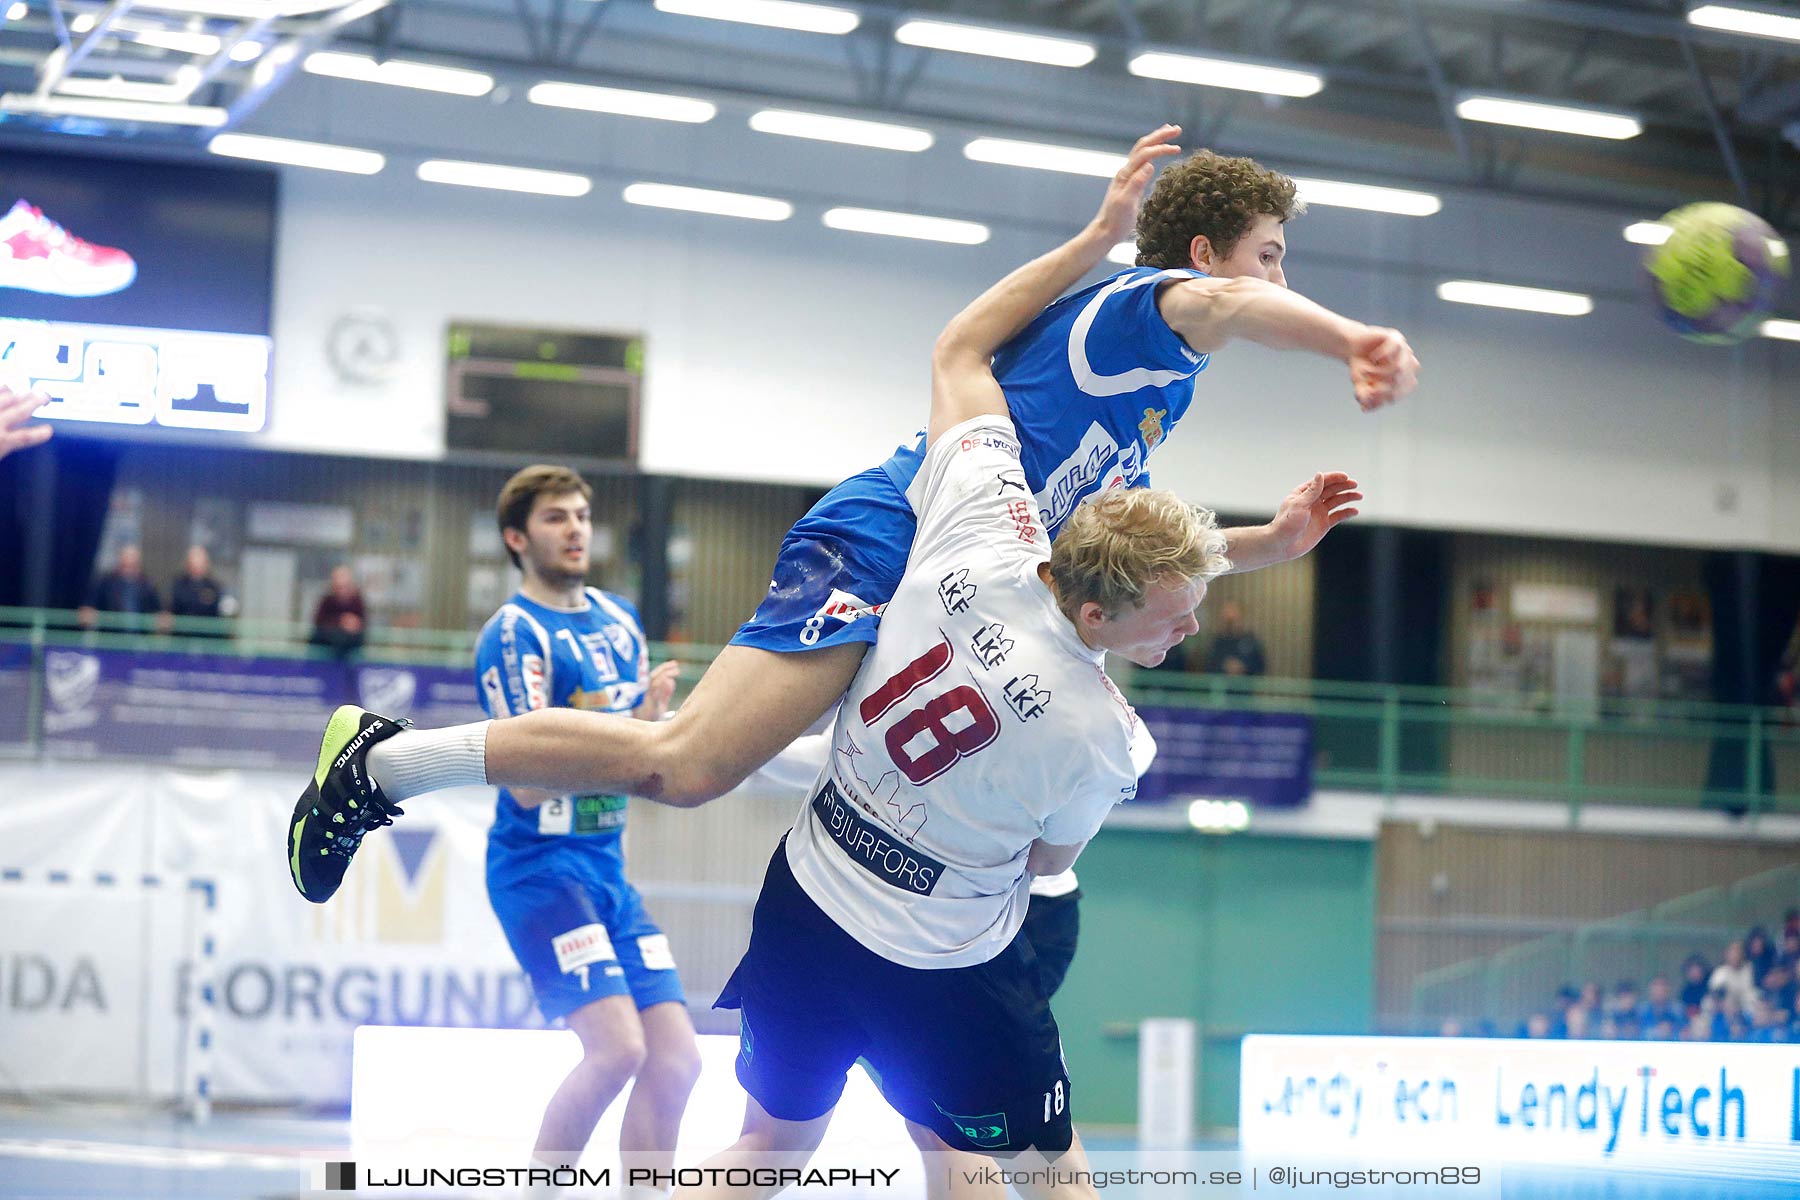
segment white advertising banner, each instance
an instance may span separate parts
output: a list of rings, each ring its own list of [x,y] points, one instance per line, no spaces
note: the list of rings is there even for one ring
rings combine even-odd
[[[333,902],[316,907],[297,896],[285,869],[285,828],[300,781],[285,773],[88,767],[77,770],[22,765],[0,770],[0,927],[0,1066],[28,1087],[56,1092],[163,1097],[183,1095],[195,1028],[210,1029],[204,1064],[211,1098],[342,1104],[350,1097],[352,1034],[361,1024],[542,1027],[532,999],[489,906],[485,886],[485,842],[493,803],[489,788],[444,794],[410,807],[404,822],[369,839]],[[197,913],[209,893],[216,903]]]
[[[1241,1060],[1240,1139],[1246,1153],[1290,1153],[1297,1146],[1321,1156],[1364,1159],[1434,1152],[1464,1153],[1508,1163],[1702,1173],[1715,1178],[1800,1179],[1800,1045],[1296,1036],[1245,1037]]]

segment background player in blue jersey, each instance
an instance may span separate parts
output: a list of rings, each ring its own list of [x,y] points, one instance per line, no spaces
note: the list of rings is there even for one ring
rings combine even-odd
[[[669,1169],[683,1112],[700,1067],[694,1034],[670,947],[625,876],[621,839],[628,811],[625,795],[585,793],[566,795],[501,788],[488,846],[487,883],[491,902],[547,1021],[564,1020],[582,1041],[584,1056],[548,1102],[537,1143],[538,1158],[561,1165],[579,1156],[603,1110],[635,1075],[637,1082],[624,1116],[620,1147],[629,1165]],[[567,467],[533,466],[516,473],[499,494],[498,519],[509,555],[524,570],[522,588],[485,624],[477,647],[476,673],[484,705],[493,718],[556,707],[661,719],[673,692],[678,664],[668,661],[649,671],[645,636],[630,602],[586,585],[591,535],[590,486]]]
[[[1337,315],[1285,288],[1285,223],[1299,211],[1293,181],[1249,161],[1201,152],[1167,171],[1147,201],[1144,197],[1157,161],[1177,154],[1177,127],[1165,126],[1140,139],[1112,181],[1097,215],[1075,238],[1021,270],[1048,266],[1062,292],[1099,264],[1113,245],[1137,231],[1140,264],[1054,303],[999,350],[993,365],[1022,444],[1026,497],[1053,536],[1077,503],[1108,488],[1148,484],[1147,459],[1186,412],[1197,376],[1215,352],[1237,338],[1334,357],[1348,365],[1354,400],[1366,411],[1391,403],[1415,387],[1418,362],[1402,334]],[[322,745],[321,766],[296,808],[291,858],[302,893],[321,902],[335,889],[361,832],[330,840],[328,823],[303,821],[313,809],[361,813],[356,830],[378,827],[391,804],[435,788],[492,780],[567,789],[612,788],[683,807],[700,804],[729,790],[814,724],[849,687],[906,563],[916,521],[906,494],[920,465],[918,443],[830,491],[784,539],[764,604],[715,661],[672,721],[655,725],[553,709],[506,721],[403,734],[369,713],[334,722]],[[1308,552],[1359,496],[1354,479],[1335,473],[1317,475],[1286,497],[1270,524],[1226,530],[1229,557],[1239,572],[1290,560]]]

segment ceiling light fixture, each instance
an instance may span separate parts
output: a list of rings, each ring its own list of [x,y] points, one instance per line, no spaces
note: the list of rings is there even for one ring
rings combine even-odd
[[[560,82],[540,82],[528,90],[527,99],[533,104],[602,113],[694,124],[709,122],[717,113],[717,106],[706,100],[682,96]]]
[[[1449,302],[1512,309],[1559,316],[1582,316],[1593,312],[1593,302],[1590,296],[1583,294],[1470,280],[1452,280],[1440,284],[1437,289],[1438,298]]]
[[[363,175],[378,174],[385,167],[385,157],[377,152],[312,142],[237,133],[221,133],[210,140],[208,147],[210,152],[222,156]]]
[[[1097,51],[1093,44],[1082,40],[1032,34],[932,20],[909,20],[895,29],[895,41],[908,46],[1072,68],[1085,67],[1095,59]]]
[[[573,198],[585,195],[591,190],[591,180],[582,175],[544,170],[456,160],[427,160],[417,167],[417,178],[427,182]]]
[[[1643,132],[1642,124],[1635,116],[1622,112],[1544,103],[1483,94],[1464,95],[1456,104],[1456,114],[1467,120],[1616,140],[1634,138]]]
[[[752,114],[748,125],[757,132],[905,152],[920,152],[934,145],[934,135],[927,130],[905,126],[780,109],[765,109]]]
[[[625,201],[632,204],[707,214],[767,221],[781,221],[789,219],[793,213],[793,205],[786,201],[767,197],[683,186],[638,182],[627,186],[622,194]]]
[[[798,2],[794,0],[655,0],[655,8],[662,12],[800,31],[834,35],[848,34],[860,25],[860,15],[852,10],[833,6]]]
[[[1800,18],[1790,13],[1783,13],[1726,5],[1704,4],[1687,12],[1687,22],[1699,27],[1787,41],[1800,41]]]
[[[823,215],[822,221],[828,228],[872,234],[966,245],[978,245],[986,242],[990,235],[989,227],[980,223],[889,211],[847,207],[828,209]]]
[[[1111,152],[1082,149],[1049,144],[983,137],[969,142],[964,149],[965,157],[975,161],[1099,177],[1109,177],[1115,174],[1126,161],[1126,156]]]
[[[1350,208],[1394,215],[1421,217],[1433,215],[1442,210],[1442,199],[1434,194],[1388,187],[1319,179],[1294,177],[1300,199],[1310,205]]]
[[[309,53],[303,64],[307,73],[363,82],[367,82],[474,97],[486,96],[494,87],[494,77],[481,72],[394,59],[378,62],[369,56],[329,51]]]
[[[1227,59],[1160,52],[1144,52],[1133,57],[1127,65],[1128,71],[1135,76],[1206,86],[1303,99],[1316,94],[1324,88],[1324,77],[1315,71],[1266,65]]]

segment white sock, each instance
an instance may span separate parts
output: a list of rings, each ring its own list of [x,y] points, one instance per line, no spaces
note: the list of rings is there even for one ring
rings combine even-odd
[[[390,802],[398,802],[439,789],[486,784],[485,743],[487,729],[491,722],[485,721],[441,729],[403,731],[371,748],[366,761],[371,778]]]

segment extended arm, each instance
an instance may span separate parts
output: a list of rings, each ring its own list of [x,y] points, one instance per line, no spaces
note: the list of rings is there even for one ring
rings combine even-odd
[[[1232,564],[1231,573],[1243,573],[1298,558],[1311,551],[1335,525],[1356,516],[1360,510],[1349,505],[1363,498],[1356,481],[1342,472],[1319,473],[1290,492],[1268,524],[1224,529],[1228,556]]]
[[[1163,285],[1158,296],[1159,313],[1196,353],[1209,353],[1236,339],[1249,340],[1276,350],[1301,350],[1336,359],[1349,365],[1356,398],[1363,410],[1372,410],[1405,396],[1416,386],[1419,364],[1404,336],[1394,329],[1367,325],[1344,317],[1274,282],[1244,275],[1230,278],[1198,278]]]
[[[1166,125],[1140,139],[1113,180],[1095,218],[1073,239],[1009,274],[953,318],[940,335],[933,352],[933,393],[928,439],[934,442],[942,432],[976,416],[1006,412],[1005,398],[992,374],[991,361],[996,351],[1104,258],[1107,251],[1130,233],[1157,159],[1180,152],[1171,140],[1180,133],[1178,126]]]

